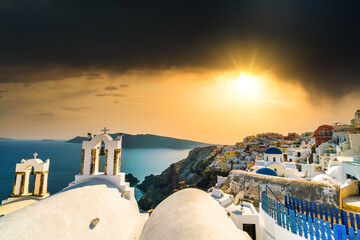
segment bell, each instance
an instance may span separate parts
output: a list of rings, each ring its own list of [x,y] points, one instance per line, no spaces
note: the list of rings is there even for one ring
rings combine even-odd
[[[102,145],[100,152],[100,156],[104,156],[105,154],[105,149]]]

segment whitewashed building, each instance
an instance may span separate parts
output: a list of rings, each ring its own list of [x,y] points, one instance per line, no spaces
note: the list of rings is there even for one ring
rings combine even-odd
[[[255,166],[251,169],[255,172],[261,173],[259,170],[262,168],[270,168],[274,170],[277,174],[279,176],[287,177],[291,175],[292,174],[299,172],[298,171],[294,162],[288,162],[284,160],[284,156],[280,149],[275,147],[269,147],[264,153],[264,155],[263,160],[259,160],[255,161]]]
[[[41,159],[37,158],[38,154],[34,152],[34,158],[30,159],[22,159],[20,163],[16,164],[15,173],[15,178],[12,195],[7,199],[2,201],[0,208],[0,215],[4,214],[8,214],[16,210],[21,208],[32,204],[40,200],[49,196],[51,194],[47,191],[49,168],[50,161],[48,158],[44,163]]]

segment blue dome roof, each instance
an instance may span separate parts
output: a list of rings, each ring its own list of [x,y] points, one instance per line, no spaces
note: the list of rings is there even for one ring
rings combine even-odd
[[[275,147],[270,147],[266,149],[265,154],[282,154],[281,150]]]
[[[257,170],[256,173],[264,175],[274,176],[278,176],[278,174],[273,169],[269,168],[261,168]]]

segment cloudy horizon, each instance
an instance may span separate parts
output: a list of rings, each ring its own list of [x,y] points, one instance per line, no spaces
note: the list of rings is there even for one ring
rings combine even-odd
[[[277,132],[281,133],[314,131],[318,125],[350,121],[355,111],[360,108],[360,62],[359,3],[354,1],[347,2],[329,1],[219,1],[176,2],[160,1],[155,3],[147,1],[71,1],[39,0],[30,2],[1,1],[0,9],[2,36],[0,40],[0,136],[25,139],[40,139],[44,138],[67,139],[90,132],[97,133],[105,125],[113,132],[124,132],[132,134],[147,133],[213,143],[233,144],[246,136],[263,132]],[[256,86],[240,85],[238,78],[245,75],[256,79]]]

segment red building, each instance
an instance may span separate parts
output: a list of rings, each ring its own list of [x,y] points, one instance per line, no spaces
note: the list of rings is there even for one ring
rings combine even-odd
[[[317,145],[320,145],[321,143],[328,142],[330,140],[332,140],[333,131],[333,127],[329,125],[322,125],[317,128],[317,129],[314,133],[314,137],[315,135]]]

